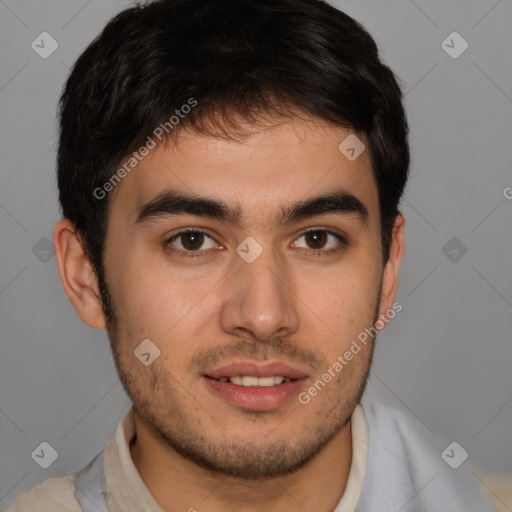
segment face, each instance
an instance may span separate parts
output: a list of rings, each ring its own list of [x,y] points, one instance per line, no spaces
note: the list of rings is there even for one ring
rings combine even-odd
[[[138,414],[165,444],[205,468],[243,478],[265,478],[291,472],[306,463],[345,427],[362,393],[369,370],[373,348],[371,340],[337,372],[332,367],[358,337],[390,305],[380,300],[381,287],[389,288],[382,263],[378,194],[367,150],[351,162],[337,148],[351,132],[310,119],[292,119],[255,132],[243,140],[226,140],[182,132],[177,143],[153,149],[112,192],[104,260],[106,284],[116,321],[108,328],[119,374]],[[150,360],[159,353],[152,363],[145,366],[133,353],[144,339]],[[320,378],[324,383],[308,401],[303,397]]]

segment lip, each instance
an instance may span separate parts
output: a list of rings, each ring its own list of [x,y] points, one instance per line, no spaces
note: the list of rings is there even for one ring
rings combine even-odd
[[[252,362],[237,362],[228,364],[207,372],[205,376],[217,379],[225,377],[246,376],[260,377],[277,376],[281,376],[285,378],[296,379],[304,379],[308,377],[308,374],[283,362],[276,361],[271,363],[259,364]]]
[[[235,362],[215,369],[202,376],[202,380],[206,387],[214,394],[220,397],[231,405],[242,410],[261,411],[268,411],[277,409],[283,405],[292,398],[297,396],[305,384],[308,376],[305,372],[281,362],[274,362],[262,364],[247,362]],[[250,376],[257,377],[280,376],[294,380],[270,387],[246,387],[233,384],[229,382],[222,382],[217,379],[236,376]]]

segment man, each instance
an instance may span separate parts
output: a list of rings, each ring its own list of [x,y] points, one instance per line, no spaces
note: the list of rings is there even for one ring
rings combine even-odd
[[[134,405],[119,423],[115,439],[84,469],[69,477],[53,478],[19,497],[11,511],[32,511],[313,511],[318,512],[491,511],[474,482],[462,470],[452,471],[425,440],[416,424],[401,412],[362,399],[371,364],[376,335],[402,307],[395,300],[404,245],[404,220],[398,209],[409,166],[406,120],[400,89],[392,72],[380,62],[374,40],[356,21],[320,0],[161,0],[124,10],[78,58],[61,98],[58,180],[64,219],[56,226],[54,240],[63,287],[82,320],[92,328],[107,329],[120,378]]]

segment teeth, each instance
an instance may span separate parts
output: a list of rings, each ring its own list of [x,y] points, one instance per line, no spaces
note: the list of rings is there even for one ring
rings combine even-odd
[[[247,387],[251,387],[258,386],[260,378],[249,376],[244,376],[240,379],[242,379],[242,386]],[[269,380],[266,378],[264,379],[260,379],[265,381]],[[271,386],[273,383],[272,381]]]
[[[269,387],[282,384],[284,382],[289,382],[291,379],[280,376],[257,377],[249,376],[234,376],[236,377],[224,378],[218,379],[223,382],[230,382],[233,384],[245,387]]]

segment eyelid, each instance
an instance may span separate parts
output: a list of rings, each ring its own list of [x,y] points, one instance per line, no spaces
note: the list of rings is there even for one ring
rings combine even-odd
[[[325,226],[315,226],[317,227],[312,227],[300,232],[300,233],[295,239],[295,240],[300,237],[305,235],[311,232],[321,231],[334,236],[344,243],[349,244],[346,235],[341,232]]]
[[[200,228],[188,227],[190,228],[185,228],[176,233],[170,237],[166,237],[165,241],[165,245],[169,245],[172,242],[177,239],[184,234],[192,232],[193,233],[199,233],[209,238],[214,241],[218,245],[220,245],[214,237],[210,234],[209,234],[207,230]],[[192,253],[205,252],[205,250],[191,251],[183,251],[179,248],[178,251]]]
[[[201,228],[187,227],[182,229],[178,232],[174,234],[171,236],[167,236],[166,239],[167,242],[171,241],[177,238],[181,235],[189,232],[200,233],[210,237],[210,238],[214,238],[208,233],[208,231],[203,228]]]

